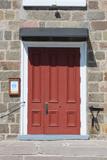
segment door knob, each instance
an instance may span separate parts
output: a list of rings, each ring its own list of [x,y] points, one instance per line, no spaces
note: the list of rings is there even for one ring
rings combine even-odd
[[[48,103],[45,103],[45,114],[48,114]]]

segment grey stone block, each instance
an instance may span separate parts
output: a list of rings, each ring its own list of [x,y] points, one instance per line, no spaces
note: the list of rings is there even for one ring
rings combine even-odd
[[[11,40],[12,38],[12,32],[10,31],[5,31],[4,36],[5,40]]]
[[[88,22],[86,21],[62,21],[62,27],[65,27],[70,28],[68,27],[77,28],[88,28],[89,26]]]
[[[0,141],[6,140],[5,139],[5,135],[4,134],[0,134]]]
[[[92,0],[88,2],[90,3],[88,5],[89,9],[98,9],[99,8],[98,3],[97,1]]]
[[[20,121],[20,114],[16,114],[16,123],[19,123]]]
[[[8,111],[7,110],[7,105],[3,103],[0,103],[0,113]]]
[[[13,71],[18,70],[19,70],[20,67],[19,62],[13,62],[15,61],[11,62],[0,62],[0,70],[15,70]]]
[[[11,125],[10,126],[10,132],[13,133],[19,133],[19,125],[15,124]]]
[[[105,15],[104,12],[94,11],[89,11],[87,14],[87,19],[92,20],[104,20],[105,19]]]
[[[13,10],[14,9],[20,9],[22,5],[22,1],[12,1]]]
[[[84,21],[86,17],[86,16],[85,12],[81,11],[75,11],[77,12],[73,12],[72,15],[72,20],[75,21]]]
[[[88,80],[91,81],[96,81],[96,82],[104,80],[103,79],[103,74],[98,72],[94,72],[96,73],[88,73]]]
[[[9,87],[9,83],[7,82],[1,82],[1,90],[2,92],[7,91],[8,91]]]
[[[98,89],[98,83],[91,83],[89,84],[88,85],[88,92],[98,92],[99,87]]]
[[[102,40],[102,32],[96,31],[98,32],[91,32],[89,36],[90,36],[90,40],[95,41],[93,40],[100,41]]]
[[[2,23],[0,23],[0,30],[7,30],[8,26],[8,25],[7,21],[2,21]]]
[[[97,60],[104,60],[105,58],[105,53],[101,51],[99,51],[95,53],[95,56]]]
[[[60,21],[65,20],[69,20],[70,18],[70,12],[66,11],[60,11],[59,9],[58,14],[59,15],[57,18],[56,11],[50,11],[52,12],[48,11],[44,10],[46,11],[28,11],[28,18],[33,19],[42,20],[46,21],[44,20],[49,20],[47,21],[52,20],[50,21],[58,19],[59,21],[62,20]]]
[[[13,110],[17,109],[18,106],[19,108],[20,104],[20,103],[13,102],[9,102],[8,104],[8,108],[11,113]]]
[[[100,30],[106,30],[107,28],[107,21],[103,21],[99,20],[101,21],[92,21],[91,24],[91,29],[95,31],[98,30],[102,31]]]
[[[13,114],[8,115],[8,121],[9,123],[15,123],[15,115]],[[13,127],[11,127],[11,130],[13,131],[15,130],[13,125]],[[14,130],[13,130],[14,129]],[[13,133],[14,133],[14,132]]]
[[[6,56],[6,60],[20,60],[20,52],[18,51],[7,51]]]
[[[0,40],[3,40],[3,31],[0,31]]]
[[[94,94],[89,94],[88,100],[89,98],[89,102],[104,102],[104,94],[96,93],[92,93]]]
[[[10,44],[10,49],[15,50],[21,49],[20,48],[20,41],[11,41]]]
[[[16,97],[10,97],[8,93],[4,93],[4,98],[3,96],[4,102],[16,102],[16,103],[20,101],[20,99]]]
[[[8,135],[6,136],[6,140],[16,140],[18,135],[14,134],[16,135],[11,134],[13,135]]]
[[[45,27],[58,27],[58,28],[62,27],[62,24],[60,20],[60,22],[58,21],[46,21],[45,23]]]
[[[17,31],[15,32],[13,32],[13,40],[19,40],[19,32]]]
[[[10,9],[11,7],[11,1],[5,0],[0,0],[0,9]]]
[[[19,77],[20,74],[19,71],[7,71],[5,72],[1,71],[0,74],[0,79],[1,81],[5,81],[9,79],[8,78],[12,77],[16,78],[14,77]]]
[[[0,124],[0,133],[8,133],[9,131],[8,124]]]
[[[18,20],[20,19],[13,21],[9,21],[8,24],[8,30],[13,30],[11,31],[16,30],[14,31],[19,30],[20,24],[21,22]]]
[[[9,11],[11,10],[6,10],[5,13],[5,19],[8,20],[14,20],[15,16],[15,14],[14,10]]]
[[[1,49],[6,50],[8,47],[8,45],[7,41],[2,41],[1,39],[0,44],[0,49],[3,50]]]
[[[5,56],[5,51],[0,51],[0,60],[4,60]]]

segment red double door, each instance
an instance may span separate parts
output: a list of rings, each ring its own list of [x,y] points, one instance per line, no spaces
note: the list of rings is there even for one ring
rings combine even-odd
[[[31,134],[80,134],[80,52],[79,48],[29,48],[28,77],[28,133]]]

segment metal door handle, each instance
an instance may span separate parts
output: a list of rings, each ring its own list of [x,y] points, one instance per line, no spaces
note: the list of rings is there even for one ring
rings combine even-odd
[[[48,103],[45,103],[45,114],[48,114]]]

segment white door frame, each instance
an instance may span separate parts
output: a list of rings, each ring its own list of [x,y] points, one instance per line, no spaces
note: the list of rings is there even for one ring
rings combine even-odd
[[[81,124],[80,129],[80,135],[83,136],[87,135],[87,128],[88,124],[87,119],[87,42],[33,42],[21,41],[21,102],[25,102],[23,107],[21,108],[20,113],[20,135],[28,135],[27,129],[28,123],[28,113],[27,115],[28,109],[28,47],[55,47],[72,48],[76,48],[76,47],[80,48],[80,76],[81,80],[80,85],[80,96],[81,100],[80,109],[80,120]]]

